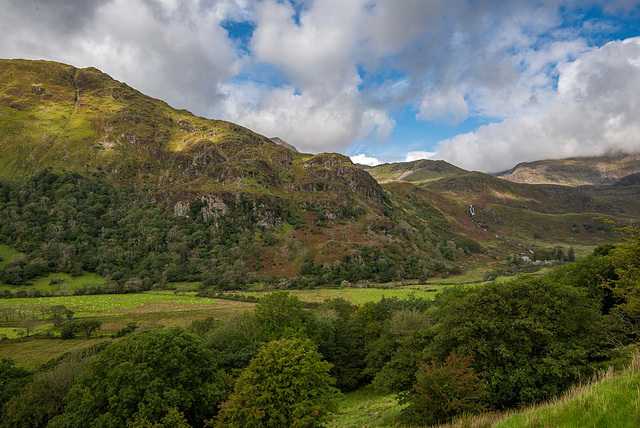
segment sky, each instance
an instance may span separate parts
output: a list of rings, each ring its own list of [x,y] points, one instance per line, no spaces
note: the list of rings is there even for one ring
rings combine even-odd
[[[0,57],[55,60],[79,67],[93,66],[143,92],[201,116],[232,121],[272,138],[276,135],[306,153],[340,152],[365,165],[430,158],[446,160],[463,168],[488,172],[504,171],[523,161],[640,151],[640,0],[501,0],[9,0],[0,0]]]

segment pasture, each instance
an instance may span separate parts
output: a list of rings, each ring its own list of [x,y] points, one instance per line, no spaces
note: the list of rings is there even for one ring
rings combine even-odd
[[[0,299],[0,311],[10,308],[38,319],[32,337],[20,339],[16,339],[22,332],[18,315],[11,322],[0,318],[0,337],[5,337],[0,343],[0,358],[14,358],[19,364],[29,367],[34,367],[67,352],[89,346],[103,340],[111,340],[110,337],[129,323],[134,321],[141,329],[174,326],[186,326],[195,320],[210,317],[221,319],[227,318],[239,312],[253,309],[253,303],[196,296],[196,292],[187,292],[176,294],[171,291],[161,291],[129,294],[69,296]],[[291,294],[306,302],[317,302],[336,297],[342,297],[356,304],[379,300],[385,297],[407,298],[412,295],[424,298],[431,298],[444,287],[440,286],[430,286],[428,290],[409,287],[385,289],[369,288],[290,290]],[[74,312],[73,318],[97,320],[102,323],[98,338],[65,340],[57,338],[58,330],[54,326],[46,309],[60,304]],[[238,292],[244,295],[264,296],[266,292]]]

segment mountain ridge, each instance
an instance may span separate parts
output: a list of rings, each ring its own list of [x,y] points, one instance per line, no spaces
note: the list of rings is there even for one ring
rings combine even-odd
[[[620,152],[600,156],[584,157],[575,157],[559,159],[549,159],[520,163],[509,170],[503,172],[492,174],[500,178],[515,182],[527,184],[555,184],[575,187],[586,185],[594,185],[613,184],[625,176],[640,172],[640,153],[624,153]]]

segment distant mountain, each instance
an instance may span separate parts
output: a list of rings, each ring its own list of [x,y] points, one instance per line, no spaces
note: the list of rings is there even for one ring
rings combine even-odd
[[[280,138],[278,137],[274,137],[270,138],[270,140],[277,144],[281,146],[289,149],[295,152],[299,152],[296,147],[292,146],[294,145],[289,144]]]
[[[427,201],[444,213],[456,231],[480,242],[499,241],[488,245],[495,248],[515,246],[514,251],[523,251],[521,246],[545,243],[591,244],[614,239],[613,229],[594,219],[600,216],[615,217],[621,226],[629,221],[640,219],[640,187],[634,175],[618,180],[609,179],[612,184],[576,187],[561,185],[519,183],[478,172],[470,172],[442,161],[423,160],[418,161],[380,165],[367,171],[386,188],[393,188],[400,182],[409,182],[427,191],[430,196]],[[609,165],[609,177],[613,176],[614,165],[618,167],[615,174],[621,175],[634,169],[634,156],[609,157],[606,163],[584,160],[543,161],[543,165],[579,165],[585,172],[588,164],[599,165],[600,171],[605,171],[604,165]],[[569,167],[565,167],[565,178],[570,176]],[[596,176],[603,180],[606,174],[602,173]],[[573,178],[578,177],[575,168]],[[471,215],[471,205],[475,214]]]
[[[514,182],[532,184],[554,184],[571,186],[612,184],[626,176],[640,171],[640,154],[635,154],[615,154],[596,157],[581,157],[562,159],[553,159],[521,163],[510,170],[496,175],[501,178]]]
[[[421,182],[440,179],[446,177],[451,177],[466,173],[467,171],[441,160],[418,160],[410,162],[404,162],[384,164],[371,168],[368,171],[378,182],[383,183],[391,181],[396,181]]]

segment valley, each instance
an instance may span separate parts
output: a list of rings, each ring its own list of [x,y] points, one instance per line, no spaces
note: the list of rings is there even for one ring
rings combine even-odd
[[[206,407],[168,407],[169,399],[156,402],[158,410],[143,413],[158,422],[178,413],[192,426],[203,426],[205,416],[221,426],[232,426],[234,398],[253,383],[241,379],[282,360],[268,358],[279,353],[310,360],[326,396],[336,399],[315,412],[327,426],[416,426],[449,421],[463,412],[481,413],[487,425],[528,426],[532,418],[514,412],[548,401],[610,365],[619,370],[633,358],[638,336],[638,221],[640,217],[640,157],[634,154],[550,160],[521,164],[502,175],[468,171],[441,160],[422,160],[364,167],[337,153],[305,154],[278,137],[268,138],[233,123],[202,118],[147,96],[97,70],[46,61],[0,60],[0,358],[10,386],[0,386],[0,425],[71,426],[83,423],[91,383],[115,380],[121,367],[107,377],[101,370],[112,362],[143,369],[128,357],[145,358],[148,345],[206,374],[181,378],[186,384],[198,378],[210,383],[185,390],[212,400]],[[435,415],[413,386],[417,381],[432,395],[473,392],[455,415]],[[109,397],[89,410],[114,426],[133,421],[129,408],[104,410]],[[472,384],[452,391],[432,387],[437,376]],[[46,407],[48,382],[60,381],[55,408]],[[619,373],[625,386],[637,380],[635,367]],[[555,411],[539,407],[530,411],[552,419]],[[138,397],[132,405],[156,398]],[[625,393],[619,406],[630,407]],[[573,414],[565,418],[592,423]],[[601,386],[618,381],[611,375]],[[184,402],[200,403],[195,395]],[[574,406],[568,397],[561,406]]]

